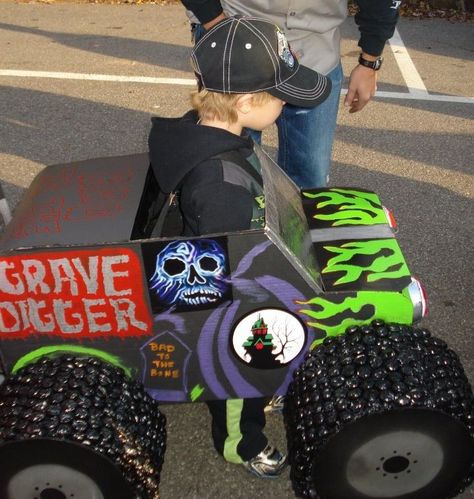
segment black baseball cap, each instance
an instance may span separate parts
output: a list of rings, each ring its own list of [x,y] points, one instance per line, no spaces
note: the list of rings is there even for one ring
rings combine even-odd
[[[331,88],[331,82],[327,77],[300,64],[290,48],[284,33],[277,25],[265,19],[253,17],[235,16],[225,19],[212,28],[198,41],[193,49],[191,58],[193,66],[201,87],[213,92],[230,94],[266,92],[292,105],[303,107],[313,107],[324,101],[329,95]]]

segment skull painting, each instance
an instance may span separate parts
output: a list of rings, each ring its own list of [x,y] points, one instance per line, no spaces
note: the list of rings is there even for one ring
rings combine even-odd
[[[228,277],[225,254],[222,248],[216,241],[207,239],[199,239],[192,241],[174,241],[163,248],[157,256],[154,273],[150,280],[151,288],[156,294],[160,302],[166,306],[210,306],[219,302],[224,298],[229,288]]]

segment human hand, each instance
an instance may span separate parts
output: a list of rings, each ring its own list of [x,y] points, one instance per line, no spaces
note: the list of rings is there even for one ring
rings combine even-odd
[[[375,94],[377,89],[377,72],[374,70],[358,64],[352,71],[350,75],[347,94],[344,101],[344,105],[350,108],[349,113],[354,113],[362,110],[369,101]]]
[[[226,17],[223,11],[221,14],[220,14],[215,18],[208,22],[203,24],[204,29],[207,31],[224,19],[226,18]]]

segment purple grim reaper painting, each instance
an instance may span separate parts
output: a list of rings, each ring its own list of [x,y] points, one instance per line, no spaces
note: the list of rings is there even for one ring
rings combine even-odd
[[[153,262],[148,261],[147,266],[149,270],[149,285],[154,313],[170,307],[180,310],[187,309],[199,309],[213,307],[229,298],[230,293],[228,265],[224,243],[209,239],[198,239],[196,240],[184,240],[174,241],[154,251],[156,256]],[[147,260],[153,257],[149,254]]]

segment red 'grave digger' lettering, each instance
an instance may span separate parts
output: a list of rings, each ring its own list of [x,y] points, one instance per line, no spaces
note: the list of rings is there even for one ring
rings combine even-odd
[[[151,319],[143,288],[143,280],[139,256],[129,248],[110,248],[112,249],[65,251],[60,253],[44,252],[0,258],[0,338],[4,339],[25,337],[31,334],[49,334],[79,337],[117,336],[123,337],[147,334],[151,329]]]

